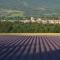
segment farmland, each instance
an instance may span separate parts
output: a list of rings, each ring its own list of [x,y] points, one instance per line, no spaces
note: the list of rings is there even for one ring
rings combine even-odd
[[[0,60],[60,60],[60,36],[41,36],[43,35],[37,36],[39,35],[35,36],[24,36],[10,35],[0,35]]]

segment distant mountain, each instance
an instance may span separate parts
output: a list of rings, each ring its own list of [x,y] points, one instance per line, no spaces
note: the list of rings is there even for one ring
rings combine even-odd
[[[23,8],[21,9],[28,8],[32,8],[35,7],[33,8],[39,7],[43,8],[41,7],[45,8],[49,8],[60,9],[60,0],[0,0],[0,6],[10,8],[17,8],[18,9]]]
[[[30,16],[37,15],[38,16],[43,14],[44,15],[53,15],[51,14],[55,15],[59,15],[60,13],[60,0],[0,0],[0,8],[11,9],[19,10],[23,10],[26,14]]]

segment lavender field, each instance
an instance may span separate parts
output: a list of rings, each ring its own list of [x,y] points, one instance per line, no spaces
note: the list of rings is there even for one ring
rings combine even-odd
[[[60,36],[0,36],[0,60],[60,60]]]

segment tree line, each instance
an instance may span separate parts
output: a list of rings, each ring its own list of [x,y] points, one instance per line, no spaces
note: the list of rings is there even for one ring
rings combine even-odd
[[[11,23],[13,22],[0,22],[0,33],[54,33],[52,32],[57,33],[59,33],[60,31],[60,25],[58,24],[44,24],[32,23],[25,23],[27,24],[16,22]]]

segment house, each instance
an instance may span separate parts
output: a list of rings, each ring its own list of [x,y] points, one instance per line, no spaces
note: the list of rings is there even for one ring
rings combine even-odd
[[[31,22],[32,23],[36,22],[34,18],[35,17],[31,17],[30,23]]]
[[[37,23],[41,23],[42,21],[41,17],[40,19],[39,17],[36,21]]]

